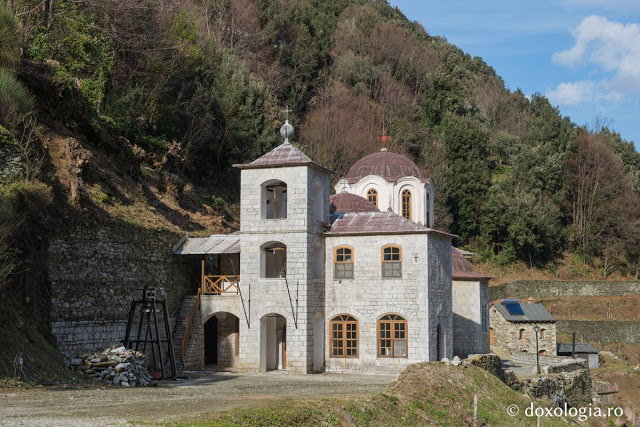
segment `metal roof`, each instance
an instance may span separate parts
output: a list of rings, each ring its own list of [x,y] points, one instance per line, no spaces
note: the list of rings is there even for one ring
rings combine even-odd
[[[186,238],[182,244],[177,245],[178,247],[174,250],[174,254],[183,255],[223,254],[231,254],[240,253],[240,236],[236,233],[231,234],[219,235],[212,235],[206,238]]]
[[[399,154],[386,151],[380,151],[366,156],[358,160],[349,170],[346,176],[347,181],[352,184],[369,175],[376,175],[381,177],[390,182],[394,182],[402,177],[409,176],[415,177],[427,183],[428,179],[423,177],[419,167],[412,161],[408,158]]]
[[[597,354],[598,350],[595,347],[588,343],[575,343],[575,353],[582,353]],[[557,354],[559,355],[572,354],[572,343],[566,344],[557,343]]]
[[[380,212],[376,206],[368,200],[362,197],[351,193],[343,192],[330,196],[330,214],[350,213],[359,212]]]
[[[329,173],[333,173],[333,171],[313,161],[300,150],[296,147],[287,141],[285,142],[257,159],[247,164],[236,164],[232,166],[242,169],[248,169],[272,167],[285,166],[312,165]]]
[[[464,251],[454,247],[452,247],[452,278],[455,280],[463,280],[473,281],[488,280],[492,278],[481,274],[474,271],[471,265],[464,256]]]
[[[429,229],[425,227],[398,215],[390,211],[382,212],[371,211],[369,212],[352,212],[335,214],[331,215],[332,224],[328,234],[360,233],[401,232],[411,232],[428,231]]]
[[[494,304],[497,309],[504,317],[507,321],[514,322],[555,322],[554,317],[546,310],[542,304],[536,303],[519,303],[523,313],[523,315],[516,315],[510,314],[505,305],[500,302]]]

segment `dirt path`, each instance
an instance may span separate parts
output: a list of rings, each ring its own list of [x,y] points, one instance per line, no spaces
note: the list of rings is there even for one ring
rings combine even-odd
[[[307,399],[364,395],[382,391],[396,378],[388,376],[342,375],[334,374],[310,375],[304,376],[285,373],[251,374],[219,373],[202,372],[191,379],[168,383],[160,387],[127,389],[107,386],[90,389],[62,390],[44,389],[4,392],[0,391],[0,426],[74,426],[119,425],[147,421],[170,421],[238,407],[260,405],[288,398]]]

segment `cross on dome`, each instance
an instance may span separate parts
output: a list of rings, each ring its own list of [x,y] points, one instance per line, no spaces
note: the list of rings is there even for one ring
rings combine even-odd
[[[388,142],[389,142],[391,138],[388,136],[387,137],[386,128],[378,139],[381,143],[381,150],[382,152],[386,152],[388,149]]]

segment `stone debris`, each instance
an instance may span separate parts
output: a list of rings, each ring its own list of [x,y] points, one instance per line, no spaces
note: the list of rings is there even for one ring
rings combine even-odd
[[[103,382],[110,385],[118,385],[124,387],[142,387],[152,385],[156,383],[148,372],[144,353],[135,350],[127,349],[123,346],[113,346],[96,353],[89,353],[69,359],[66,363],[71,371],[80,378],[85,378]]]

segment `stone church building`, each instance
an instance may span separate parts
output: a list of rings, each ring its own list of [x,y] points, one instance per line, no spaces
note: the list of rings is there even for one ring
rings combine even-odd
[[[285,142],[251,163],[236,165],[241,171],[240,231],[234,234],[184,239],[176,245],[175,254],[199,259],[201,273],[194,303],[192,330],[184,336],[181,356],[186,368],[197,368],[208,364],[255,372],[284,369],[301,373],[326,372],[399,373],[407,364],[489,351],[488,278],[475,274],[462,254],[452,247],[452,235],[434,228],[434,185],[409,158],[384,150],[361,158],[335,186],[336,195],[330,195],[330,170],[316,163],[289,142],[294,130],[287,121],[280,131]]]

